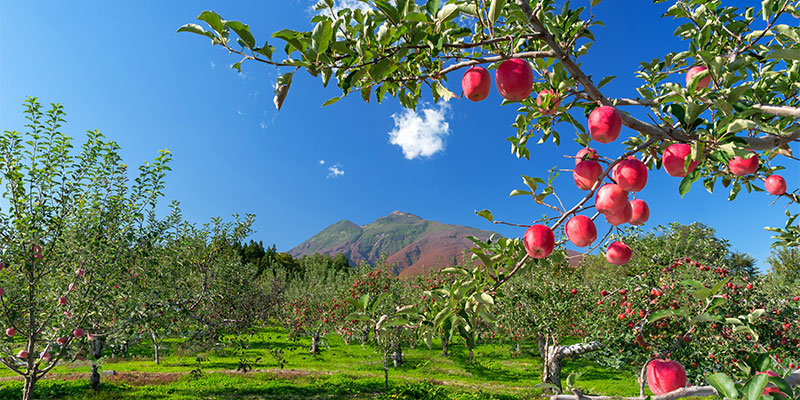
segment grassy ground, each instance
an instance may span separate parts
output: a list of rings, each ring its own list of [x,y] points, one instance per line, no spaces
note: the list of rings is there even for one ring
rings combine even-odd
[[[145,343],[132,349],[132,358],[104,360],[103,369],[116,371],[118,375],[104,376],[100,391],[95,395],[88,390],[89,363],[85,361],[60,366],[54,369],[49,379],[37,383],[37,398],[80,399],[85,398],[108,399],[247,399],[251,398],[288,399],[525,399],[537,397],[542,392],[535,388],[541,372],[541,361],[532,347],[522,346],[520,353],[512,353],[508,346],[486,345],[477,347],[475,361],[470,361],[463,346],[452,345],[449,358],[441,356],[441,349],[428,350],[425,346],[404,349],[405,363],[389,371],[390,389],[383,391],[382,357],[371,347],[356,344],[346,345],[336,336],[328,336],[321,355],[308,354],[309,340],[290,341],[281,329],[267,329],[250,338],[250,345],[244,353],[227,350],[210,351],[199,354],[187,354],[177,341],[168,342],[168,353],[157,366],[152,359],[152,349]],[[612,371],[587,362],[569,361],[565,363],[564,376],[575,370],[583,373],[578,383],[590,393],[637,395],[638,388],[633,371]],[[0,377],[0,399],[20,398],[21,381]],[[245,373],[236,371],[241,359],[254,362],[252,371]],[[281,349],[286,363],[282,370],[270,350]],[[1,371],[0,376],[11,377],[10,371]]]

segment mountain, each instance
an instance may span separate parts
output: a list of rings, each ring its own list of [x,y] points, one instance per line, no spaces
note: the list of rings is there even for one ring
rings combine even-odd
[[[342,220],[328,227],[288,252],[293,256],[299,257],[316,253],[333,255],[341,252],[354,264],[365,262],[374,264],[378,262],[382,254],[387,254],[386,265],[395,265],[395,272],[403,276],[418,274],[424,272],[426,268],[441,268],[449,266],[462,259],[463,250],[468,250],[473,244],[465,237],[474,236],[484,240],[494,232],[463,226],[446,224],[421,218],[413,214],[396,211],[367,225],[360,226],[348,220]]]
[[[453,265],[462,259],[463,252],[474,245],[465,237],[472,236],[485,240],[494,232],[458,225],[452,225],[424,219],[412,214],[396,211],[367,225],[360,226],[348,220],[343,220],[331,225],[288,252],[296,258],[317,253],[331,255],[342,253],[355,265],[364,262],[376,264],[384,253],[387,257],[386,264],[395,266],[394,272],[402,276],[408,276],[420,274],[431,268],[441,268]],[[576,266],[582,260],[582,254],[567,249],[571,265]]]

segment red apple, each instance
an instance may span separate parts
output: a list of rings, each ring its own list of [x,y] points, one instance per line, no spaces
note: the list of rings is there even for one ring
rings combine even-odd
[[[13,328],[7,328],[5,332],[7,337],[13,337],[16,333],[15,329]]]
[[[691,146],[683,143],[678,143],[668,146],[664,151],[662,161],[663,167],[670,176],[677,177],[684,177],[698,166],[698,161],[691,161],[687,169],[685,165],[685,161],[686,157],[690,157],[691,151]]]
[[[654,395],[662,395],[686,386],[687,382],[685,370],[681,364],[675,361],[659,359],[655,359],[648,364],[646,370],[646,374],[648,386]]]
[[[67,339],[63,337],[60,337],[56,339],[56,343],[63,346],[67,341]]]
[[[607,106],[602,106],[593,110],[590,114],[588,120],[589,131],[592,139],[601,143],[610,143],[617,139],[620,133],[622,124],[620,112],[615,107]]]
[[[757,170],[759,165],[760,159],[757,154],[753,153],[753,155],[748,158],[742,158],[738,156],[734,156],[729,162],[728,165],[730,172],[734,175],[738,176],[742,176],[752,174]]]
[[[598,161],[599,157],[597,151],[591,148],[582,148],[576,155],[575,161],[575,165],[585,160],[589,160]]]
[[[81,268],[80,268],[76,270],[76,275],[83,277],[85,274],[85,270]]]
[[[608,223],[615,226],[618,226],[622,224],[627,223],[631,220],[632,214],[632,207],[629,201],[624,203],[626,203],[621,210],[613,214],[609,213],[604,214]]]
[[[585,160],[578,163],[573,170],[573,178],[576,185],[580,190],[591,190],[595,183],[602,174],[603,170],[602,166],[596,161]]]
[[[622,265],[628,262],[632,254],[631,248],[625,244],[621,242],[614,242],[609,245],[606,251],[606,258],[609,263],[616,265]]]
[[[67,298],[62,296],[58,298],[58,304],[61,305],[66,305],[68,301],[67,302]]]
[[[68,290],[71,291],[77,290],[76,289],[76,285],[74,283],[70,283],[68,286]]]
[[[629,203],[628,200],[627,194],[618,184],[605,184],[597,190],[595,201],[595,206],[598,212],[606,214],[614,214],[620,211]]]
[[[561,100],[559,95],[551,89],[546,89],[539,92],[537,96],[536,102],[539,107],[540,113],[544,115],[550,115],[554,114],[556,110],[560,105]],[[541,108],[542,104],[546,96],[549,96],[549,107]]]
[[[4,290],[1,286],[0,288],[0,296],[3,296],[4,294]]]
[[[495,80],[498,91],[502,97],[510,101],[520,101],[528,97],[532,90],[534,76],[531,68],[527,61],[520,59],[510,59],[501,63],[496,71],[496,76]]]
[[[547,257],[553,250],[555,243],[554,235],[551,229],[544,225],[537,224],[528,228],[524,235],[524,243],[527,254],[533,258],[541,259]]]
[[[686,81],[687,87],[694,76],[708,69],[706,66],[695,66],[690,68],[686,75]],[[708,88],[711,82],[711,77],[709,75],[699,80],[696,86],[698,89],[703,88]]]
[[[634,157],[630,157],[627,159],[622,161],[615,166],[613,170],[613,178],[622,189],[623,190],[629,192],[636,192],[640,191],[646,186],[648,175],[647,166],[642,162]]]
[[[767,191],[771,194],[776,195],[781,195],[785,193],[787,186],[785,180],[782,176],[778,175],[772,175],[767,177],[765,181],[765,187]]]
[[[46,353],[41,354],[40,358],[48,362],[52,361],[51,360],[51,354],[48,352],[44,352]]]
[[[800,301],[800,296],[794,296],[793,299],[793,301],[798,302],[796,301]]]
[[[77,328],[73,330],[73,336],[77,338],[80,338],[84,336],[84,332],[82,329],[78,328]]]
[[[466,97],[472,101],[476,102],[481,101],[487,98],[491,88],[491,78],[487,69],[479,66],[473,66],[466,71],[462,79],[462,88]]]
[[[24,350],[20,350],[17,355],[18,358],[23,359],[27,359],[29,354],[28,351]]]
[[[581,215],[577,215],[568,221],[565,226],[565,232],[570,242],[579,247],[585,247],[591,244],[597,238],[597,231],[594,222],[588,217]]]
[[[641,225],[647,222],[649,219],[650,212],[649,207],[646,202],[640,199],[635,199],[630,202],[632,210],[631,218],[628,224],[635,225]]]

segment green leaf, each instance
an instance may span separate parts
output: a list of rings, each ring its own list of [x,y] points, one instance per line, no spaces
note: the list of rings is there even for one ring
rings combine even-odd
[[[506,0],[491,0],[488,17],[490,24],[494,24],[497,20],[504,6],[505,6]]]
[[[486,219],[491,222],[495,221],[494,220],[493,215],[490,210],[486,209],[480,211],[478,211],[474,213]]]
[[[509,197],[513,197],[521,195],[533,195],[533,193],[529,191],[519,190],[521,189],[515,189],[510,193]]]
[[[711,292],[715,295],[719,293],[727,283],[731,281],[731,276],[727,278],[722,280],[717,283],[712,287]]]
[[[757,309],[747,315],[748,323],[753,324],[761,318],[766,312],[764,309]]]
[[[734,382],[725,374],[721,373],[717,373],[707,377],[706,380],[709,384],[715,388],[720,397],[731,399],[738,399],[739,395]]]
[[[216,12],[212,11],[203,11],[197,18],[197,19],[205,22],[216,32],[221,35],[224,30],[224,24],[221,18]]]
[[[457,5],[451,3],[445,5],[437,14],[437,22],[441,23],[451,18],[457,16],[459,10]]]
[[[400,21],[400,17],[397,9],[388,2],[384,0],[375,0],[375,4],[377,8],[381,10],[394,25],[397,25]]]
[[[486,293],[480,293],[479,297],[480,301],[486,304],[493,305],[495,304],[493,299],[492,296]]]
[[[446,102],[453,98],[458,98],[455,94],[445,87],[437,80],[432,82],[432,88],[435,98],[440,98]]]
[[[434,15],[434,17],[437,13],[439,9],[440,4],[440,0],[428,0],[426,3],[425,7],[429,14]]]
[[[761,395],[767,384],[769,376],[766,374],[760,374],[752,377],[748,380],[743,389],[746,398],[751,399],[758,399],[760,395]]]
[[[783,378],[779,377],[769,377],[769,382],[773,383],[780,391],[786,395],[788,399],[793,399],[794,393],[791,387]]]
[[[666,309],[664,310],[660,310],[653,313],[648,317],[648,323],[651,323],[661,319],[670,317],[675,315],[675,312],[672,310]]]
[[[321,107],[325,107],[333,104],[337,102],[343,98],[343,96],[339,96],[330,99],[323,103]]]
[[[257,46],[254,38],[250,32],[248,25],[245,24],[238,21],[225,21],[224,24],[236,33],[244,42],[248,48],[252,49]]]
[[[791,60],[795,60],[800,61],[800,50],[793,49],[787,48],[782,48],[774,51],[765,57],[768,59],[776,59]]]
[[[602,87],[617,77],[612,75],[611,76],[607,76],[601,79],[599,83],[598,84],[598,88],[602,88]]]
[[[712,294],[710,290],[706,288],[702,288],[690,292],[695,297],[700,300],[704,300],[711,296]]]
[[[321,22],[316,25],[312,33],[312,47],[316,52],[318,54],[324,53],[328,49],[333,33],[331,21],[326,19],[326,20]]]
[[[761,372],[770,370],[773,364],[772,360],[769,354],[760,354],[756,359],[753,365],[757,371],[761,371]]]
[[[699,322],[724,322],[724,319],[722,317],[705,313],[703,314],[693,317],[691,321],[694,323]]]
[[[205,31],[200,25],[194,24],[185,24],[178,29],[177,32],[187,32],[199,34],[208,37],[212,39],[217,39],[217,36],[213,33],[209,31]]]

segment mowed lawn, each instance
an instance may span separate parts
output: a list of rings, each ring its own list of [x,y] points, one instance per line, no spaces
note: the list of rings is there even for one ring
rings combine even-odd
[[[524,399],[540,397],[542,391],[534,387],[539,383],[542,364],[534,345],[522,346],[519,352],[512,352],[510,345],[490,344],[479,346],[475,352],[475,360],[470,361],[463,344],[451,344],[449,357],[442,356],[440,346],[430,350],[423,345],[403,349],[404,365],[389,370],[389,390],[383,390],[383,359],[374,348],[356,343],[346,344],[336,335],[327,335],[321,354],[313,355],[308,352],[310,340],[306,338],[295,341],[288,340],[287,333],[278,328],[269,328],[251,336],[241,336],[236,339],[246,339],[246,349],[221,348],[197,353],[185,348],[179,340],[167,340],[165,355],[158,366],[152,359],[152,348],[147,341],[132,349],[130,358],[108,358],[103,361],[103,371],[115,371],[117,375],[103,375],[99,392],[93,393],[88,387],[89,361],[81,361],[60,366],[54,369],[48,379],[37,382],[36,398],[69,399],[314,399]],[[577,384],[592,394],[638,395],[638,385],[633,370],[619,371],[601,367],[586,361],[566,361],[563,377],[574,371],[582,372]],[[14,374],[4,369],[0,374],[0,399],[21,398],[22,381],[13,378]],[[236,371],[242,362],[253,367],[247,372]],[[285,364],[283,369],[274,353],[281,350]]]

